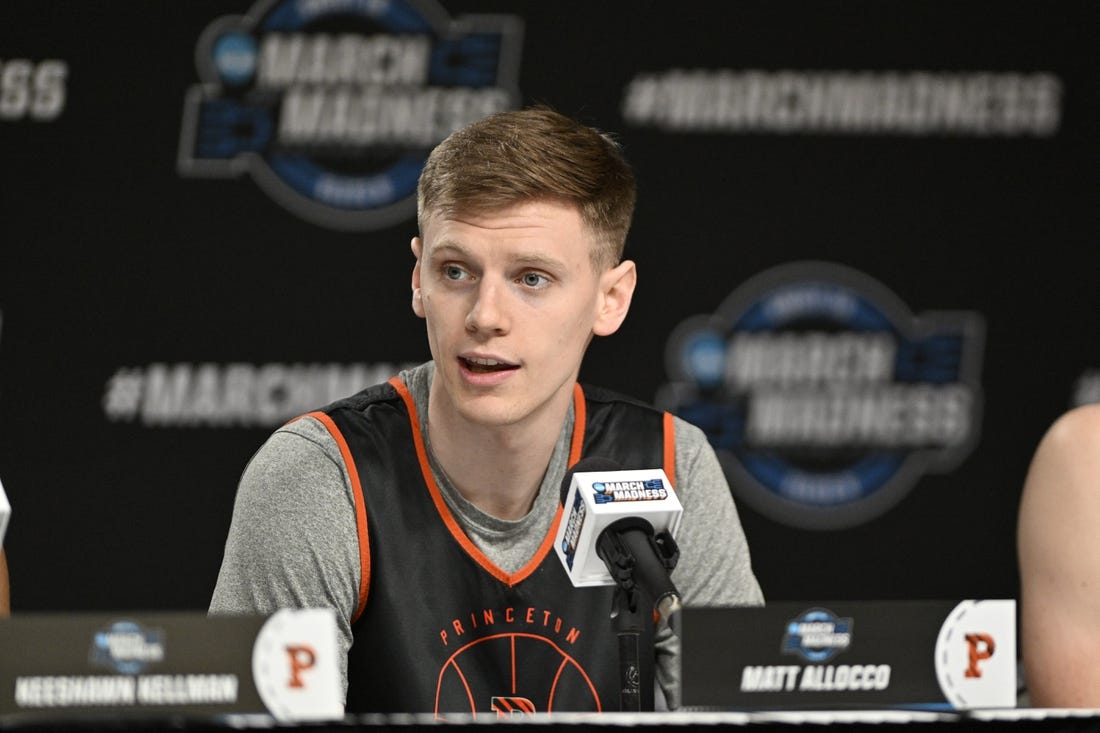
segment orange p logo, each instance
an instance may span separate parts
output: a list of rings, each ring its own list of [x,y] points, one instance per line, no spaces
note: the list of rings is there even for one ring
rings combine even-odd
[[[970,633],[965,636],[969,649],[969,663],[965,674],[966,678],[978,678],[982,676],[979,666],[979,662],[989,659],[995,651],[995,644],[991,635],[983,633]]]
[[[533,715],[536,711],[534,703],[527,698],[516,696],[493,696],[491,699],[491,709],[496,712],[496,717],[498,718],[521,715]]]
[[[316,661],[316,657],[312,648],[308,646],[302,645],[300,646],[287,646],[286,650],[289,656],[291,676],[288,685],[292,688],[300,688],[304,686],[300,673],[313,667]]]

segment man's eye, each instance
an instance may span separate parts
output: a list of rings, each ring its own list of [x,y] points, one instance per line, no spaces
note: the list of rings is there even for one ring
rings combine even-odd
[[[465,274],[464,270],[457,266],[449,265],[445,265],[442,269],[443,276],[448,279],[453,280],[460,280],[464,278]]]
[[[544,285],[550,281],[545,276],[535,272],[524,273],[521,279],[524,285],[531,287],[539,287]]]

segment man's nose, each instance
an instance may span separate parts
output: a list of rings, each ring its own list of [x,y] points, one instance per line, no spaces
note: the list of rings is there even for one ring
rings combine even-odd
[[[476,296],[466,317],[466,327],[469,332],[474,333],[478,332],[503,333],[508,331],[509,321],[507,310],[507,293],[505,284],[485,278],[479,285]]]

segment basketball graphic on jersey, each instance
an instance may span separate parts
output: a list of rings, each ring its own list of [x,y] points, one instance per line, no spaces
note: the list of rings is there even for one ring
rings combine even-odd
[[[443,717],[448,712],[502,716],[560,711],[581,712],[601,712],[602,706],[594,684],[580,664],[562,648],[549,639],[531,633],[504,633],[483,637],[463,646],[445,661],[439,675],[435,709],[436,717]],[[488,678],[500,680],[489,687],[484,680]]]

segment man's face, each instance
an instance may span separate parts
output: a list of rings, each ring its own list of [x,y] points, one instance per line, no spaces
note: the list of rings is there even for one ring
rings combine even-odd
[[[453,409],[465,420],[489,427],[518,423],[568,405],[586,347],[593,334],[604,335],[615,332],[626,313],[634,285],[634,263],[627,262],[597,275],[589,258],[594,241],[575,207],[553,201],[526,202],[488,214],[427,217],[421,239],[413,239],[412,247],[417,259],[412,278],[414,311],[426,320],[429,345],[437,368],[432,390],[432,408]]]

